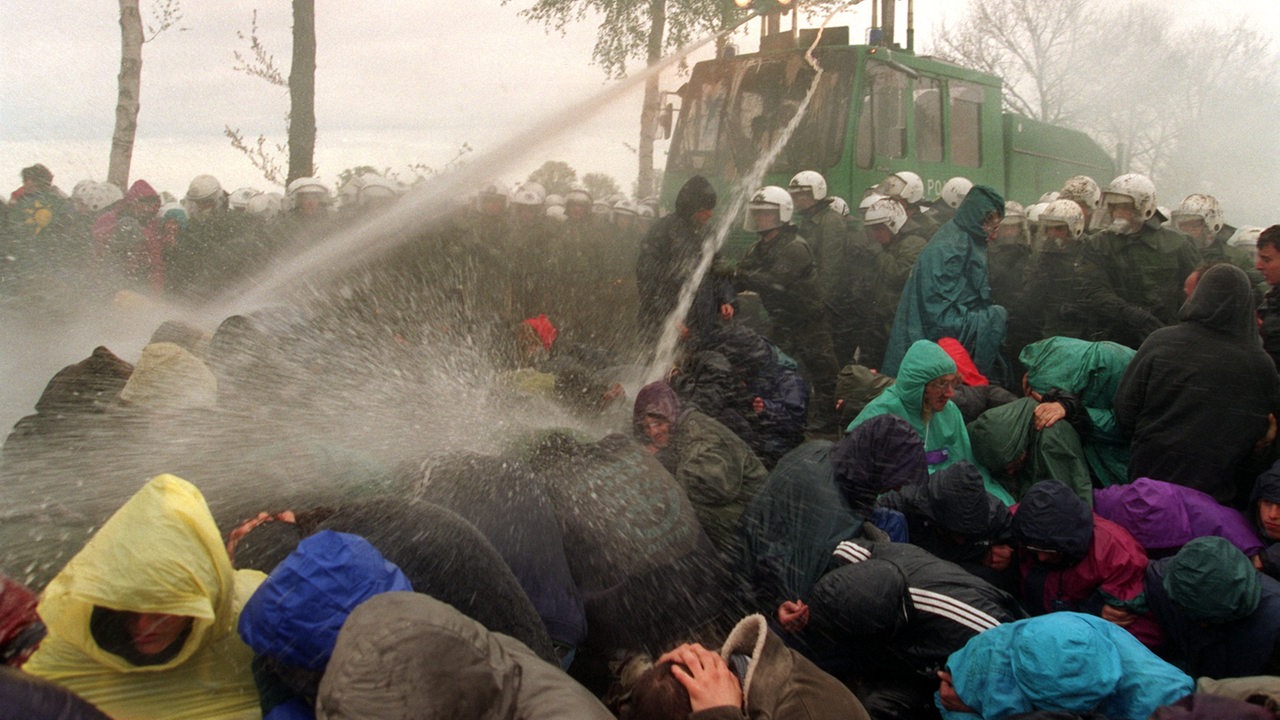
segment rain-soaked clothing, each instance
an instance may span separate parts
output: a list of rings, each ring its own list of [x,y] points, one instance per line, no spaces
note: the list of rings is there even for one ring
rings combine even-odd
[[[968,350],[980,371],[989,374],[997,367],[998,355],[1005,336],[1006,309],[992,303],[988,281],[986,234],[982,227],[985,217],[994,212],[1003,215],[1004,200],[993,188],[977,185],[969,192],[953,219],[940,228],[921,252],[901,294],[881,371],[899,377],[905,353],[914,341],[924,339],[936,341],[944,337],[955,337]]]
[[[518,640],[488,629],[448,605],[424,594],[393,592],[371,598],[353,611],[339,634],[327,670],[319,686],[316,716],[322,720],[405,720],[428,717],[497,720],[537,720],[562,717],[609,720],[613,715],[594,697],[559,668],[543,660]]]
[[[394,591],[413,591],[409,579],[360,536],[326,530],[304,539],[295,550],[276,567],[245,605],[238,622],[239,636],[255,651],[255,678],[258,683],[264,717],[268,717],[281,704],[293,702],[296,710],[308,714],[314,703],[313,689],[293,688],[279,675],[267,669],[277,664],[314,673],[317,679],[328,662],[342,624],[359,604],[379,593]]]
[[[908,524],[910,542],[928,551],[939,558],[956,564],[973,574],[1002,589],[1017,593],[1018,584],[1017,569],[1012,563],[1006,570],[995,570],[985,563],[991,545],[1012,545],[1012,517],[1006,505],[985,490],[981,473],[968,462],[958,462],[930,475],[926,484],[906,486],[899,491],[883,494],[877,504],[903,512]]]
[[[744,513],[738,530],[742,552],[735,573],[748,582],[754,595],[754,608],[771,614],[781,602],[807,596],[811,587],[824,571],[837,543],[860,534],[864,517],[854,512],[835,482],[831,455],[833,444],[828,441],[817,440],[804,443],[785,455],[770,473]]]
[[[771,467],[786,453],[804,441],[804,431],[809,401],[809,390],[794,360],[761,335],[743,325],[729,325],[713,338],[714,346],[730,363],[736,372],[746,383],[741,392],[747,402],[745,417],[749,430],[745,438],[766,466]],[[751,409],[751,401],[757,396],[763,401],[763,409],[758,414]]]
[[[1078,613],[1060,612],[1003,625],[976,636],[946,661],[958,697],[976,713],[946,710],[938,703],[944,720],[1001,720],[1036,710],[1053,710],[1074,713],[1099,712],[1106,718],[1144,720],[1158,707],[1179,700],[1196,689],[1192,678],[1155,655],[1118,626],[1095,617]]]
[[[872,718],[912,717],[929,706],[937,684],[936,675],[950,655],[976,634],[1027,616],[1013,596],[911,544],[850,540],[837,545],[830,569],[815,585],[809,599],[810,619],[803,635],[822,659],[841,675],[853,677]]]
[[[960,382],[954,389],[952,400],[960,409],[966,423],[971,423],[988,410],[1016,400],[1017,396],[1000,386],[990,382],[986,376],[979,372],[965,348],[955,338],[942,338],[937,342],[948,354],[955,361]]]
[[[728,635],[720,650],[721,656],[728,662],[732,656],[749,656],[743,682],[743,705],[742,709],[723,707],[690,714],[691,720],[733,720],[741,718],[775,718],[782,720],[869,720],[868,713],[859,700],[849,689],[794,650],[788,648],[779,636],[770,631],[766,618],[761,615],[751,615],[741,620]]]
[[[94,255],[113,280],[120,275],[156,295],[164,291],[164,253],[168,247],[176,243],[179,226],[156,214],[162,203],[161,196],[144,180],[137,180],[130,187],[121,201],[97,217],[91,228]]]
[[[8,667],[0,667],[0,706],[3,710],[3,717],[24,720],[112,720],[108,716],[60,685],[44,680]]]
[[[1140,478],[1132,483],[1094,490],[1094,509],[1097,514],[1122,526],[1155,558],[1174,552],[1195,538],[1206,536],[1223,537],[1249,557],[1262,551],[1263,543],[1240,512],[1216,503],[1211,496],[1194,489],[1148,478]]]
[[[1269,535],[1263,524],[1260,514],[1260,500],[1280,504],[1280,460],[1270,468],[1259,475],[1255,482],[1246,511],[1246,516],[1256,531],[1257,535],[1265,547],[1261,554],[1262,571],[1280,580],[1280,536],[1273,537]]]
[[[1260,331],[1264,348],[1278,368],[1280,368],[1280,286],[1272,286],[1267,291],[1258,310],[1260,321]]]
[[[1020,354],[1020,360],[1027,370],[1026,380],[1030,389],[1042,394],[1050,393],[1055,388],[1078,397],[1089,415],[1089,436],[1081,441],[1093,475],[1102,487],[1128,482],[1129,443],[1126,435],[1117,424],[1113,404],[1117,388],[1125,370],[1135,354],[1134,349],[1112,342],[1093,342],[1067,337],[1050,337],[1027,346]]]
[[[1067,610],[1099,614],[1104,603],[1138,615],[1126,629],[1145,644],[1153,646],[1159,644],[1159,629],[1151,618],[1144,615],[1143,581],[1148,559],[1141,545],[1120,526],[1093,513],[1090,507],[1065,485],[1053,480],[1045,480],[1033,486],[1018,505],[1014,506],[1013,533],[1019,544],[1031,551],[1021,553],[1022,600],[1033,615]],[[1035,555],[1036,550],[1060,553],[1061,562],[1053,564],[1041,563]]]
[[[862,363],[877,368],[881,367],[900,297],[917,260],[928,242],[924,236],[909,233],[904,227],[887,245],[882,246],[865,238],[856,241],[870,260],[866,263],[872,275],[868,280],[868,286],[866,303],[869,307],[865,337],[858,338]]]
[[[1038,431],[1034,427],[1034,411],[1039,404],[1033,398],[1023,398],[988,410],[967,426],[975,457],[984,465],[991,475],[1004,483],[1006,488],[1015,499],[1021,498],[1035,482],[1048,478],[1059,480],[1070,487],[1076,495],[1091,505],[1093,501],[1092,481],[1078,432],[1066,418]],[[1078,400],[1073,403],[1079,409]]]
[[[1260,466],[1254,447],[1268,429],[1268,414],[1280,414],[1280,382],[1274,365],[1259,343],[1249,284],[1243,272],[1233,266],[1221,265],[1209,268],[1179,313],[1180,323],[1152,334],[1138,351],[1121,380],[1115,399],[1116,418],[1121,428],[1132,434],[1129,478],[1150,477],[1200,489],[1224,504],[1242,506]]]
[[[1150,716],[1150,720],[1273,720],[1275,714],[1261,705],[1202,691],[1186,697],[1173,704],[1159,708]]]
[[[928,465],[921,437],[906,420],[891,414],[885,414],[870,418],[855,428],[834,445],[830,455],[836,484],[851,508],[862,517],[870,516],[880,494],[905,487],[923,485],[928,479]]]
[[[1183,283],[1202,259],[1187,236],[1147,221],[1136,235],[1122,235],[1106,230],[1085,238],[1078,269],[1080,284],[1078,298],[1080,304],[1089,313],[1100,338],[1137,348],[1153,330],[1176,323],[1184,297]]]
[[[1280,674],[1280,581],[1256,571],[1250,560],[1223,538],[1207,537],[1191,542],[1171,558],[1153,561],[1146,572],[1146,598],[1153,615],[1163,627],[1166,642],[1160,653],[1192,676],[1222,678]]]
[[[871,418],[883,414],[891,414],[906,420],[922,438],[931,473],[963,459],[977,466],[960,410],[950,400],[941,411],[932,414],[927,422],[923,416],[922,405],[925,385],[936,378],[956,372],[956,365],[947,353],[933,341],[917,340],[903,358],[896,382],[868,404],[846,429],[851,430]],[[1012,496],[1001,486],[983,474],[988,491],[1009,505],[1013,502]]]
[[[45,628],[36,611],[38,600],[37,595],[23,585],[5,575],[0,575],[0,665],[19,667],[29,658],[45,635]]]
[[[23,670],[63,685],[113,717],[206,720],[259,718],[260,710],[251,670],[252,652],[234,631],[240,609],[262,580],[261,572],[233,570],[218,530],[200,492],[188,482],[168,474],[153,478],[117,511],[47,587],[38,609],[50,632]],[[163,613],[193,617],[191,628],[176,655],[157,665],[138,666],[102,646],[90,623],[96,607],[129,612]]]

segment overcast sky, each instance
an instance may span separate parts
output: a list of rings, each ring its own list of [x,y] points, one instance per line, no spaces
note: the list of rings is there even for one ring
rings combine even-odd
[[[465,144],[474,149],[473,158],[522,133],[555,110],[599,93],[610,81],[589,61],[597,24],[592,20],[571,25],[563,38],[517,16],[533,0],[441,2],[317,0],[317,162],[322,177],[331,182],[342,169],[364,164],[404,173],[411,162],[441,167]],[[248,32],[255,7],[261,36],[287,75],[290,43],[290,3],[280,0],[220,0],[216,2],[183,2],[185,32],[169,31],[143,47],[142,109],[131,177],[148,179],[159,189],[181,194],[194,174],[214,173],[228,190],[245,185],[272,189],[223,135],[224,125],[283,144],[288,93],[234,70],[234,51],[248,49],[236,32]],[[0,24],[8,51],[0,61],[0,159],[0,179],[16,187],[20,167],[44,161],[65,190],[85,176],[105,180],[113,121],[119,54],[118,4],[111,0],[7,0]],[[501,178],[515,183],[546,159],[565,159],[582,174],[595,171],[611,174],[628,190],[634,178],[639,90],[537,146],[530,142],[526,156],[511,158]],[[1237,14],[1256,18],[1258,27],[1280,28],[1280,4],[1272,0],[1238,0],[1228,6],[1209,0],[1169,0],[1171,22],[1228,22]],[[965,4],[957,0],[916,0],[918,46],[929,49],[931,30],[941,18],[957,16]],[[861,38],[870,17],[866,1],[839,23],[852,25],[852,37]],[[663,89],[675,89],[683,81],[672,72],[664,78]],[[738,38],[744,49],[754,49],[755,38]],[[665,162],[660,143],[656,166]],[[152,2],[142,0],[144,18]]]

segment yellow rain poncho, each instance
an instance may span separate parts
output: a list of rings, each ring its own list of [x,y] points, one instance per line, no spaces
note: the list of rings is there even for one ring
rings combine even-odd
[[[260,718],[258,698],[250,668],[252,653],[235,632],[239,610],[265,576],[255,571],[234,571],[203,495],[191,484],[174,475],[157,475],[120,508],[48,586],[37,609],[48,628],[48,635],[23,670],[63,685],[115,718],[180,720],[186,718],[205,720]],[[94,605],[125,611],[173,614],[194,617],[191,631],[178,655],[159,665],[137,666],[99,646],[89,628]]]

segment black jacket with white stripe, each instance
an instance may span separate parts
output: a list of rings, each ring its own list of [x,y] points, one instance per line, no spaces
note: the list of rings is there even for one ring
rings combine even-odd
[[[1012,595],[912,544],[875,542],[858,539],[839,543],[827,572],[815,585],[808,600],[811,617],[804,638],[824,654],[852,653],[855,664],[874,674],[931,676],[945,666],[946,659],[977,633],[1003,623],[1025,618],[1027,614]]]

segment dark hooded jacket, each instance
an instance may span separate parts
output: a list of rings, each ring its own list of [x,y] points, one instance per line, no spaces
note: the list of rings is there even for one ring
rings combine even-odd
[[[1017,568],[1011,565],[1005,572],[993,569],[984,564],[991,545],[1012,545],[1012,517],[1006,505],[986,491],[982,477],[975,467],[966,462],[959,462],[930,475],[926,485],[911,485],[881,496],[877,504],[902,512],[907,519],[911,543],[923,548],[939,558],[956,564],[973,574],[1004,590],[1017,592]]]
[[[110,720],[109,716],[101,712],[91,704],[60,685],[19,671],[9,667],[0,667],[0,717],[17,719],[68,720]]]
[[[1260,345],[1249,283],[1244,273],[1234,266],[1222,265],[1209,268],[1180,312],[1178,325],[1152,333],[1129,365],[1118,387],[1115,404],[1117,422],[1133,437],[1129,478],[1150,477],[1202,490],[1224,504],[1242,506],[1255,476],[1261,469],[1253,447],[1267,432],[1269,414],[1280,414],[1280,386],[1275,367]]]
[[[1280,460],[1265,472],[1259,475],[1255,483],[1245,515],[1253,525],[1265,547],[1260,556],[1263,564],[1262,571],[1274,578],[1280,579],[1280,543],[1277,538],[1270,537],[1261,521],[1259,503],[1263,500],[1274,503],[1280,503]]]
[[[316,716],[324,720],[407,720],[411,718],[473,718],[487,720],[539,720],[564,717],[609,720],[612,716],[600,702],[558,667],[548,663],[515,638],[490,630],[444,603],[419,593],[382,593],[353,611],[339,634],[329,667],[319,687]]]
[[[760,334],[742,325],[730,325],[716,334],[713,345],[728,360],[743,383],[742,393],[745,397],[747,412],[745,416],[750,429],[745,438],[767,467],[771,467],[786,453],[803,442],[809,402],[809,391],[795,361]],[[762,400],[764,407],[758,414],[751,410],[751,403],[756,396]]]
[[[922,486],[928,479],[928,470],[923,443],[919,435],[907,421],[893,415],[886,414],[873,417],[861,424],[834,445],[831,454],[835,482],[848,504],[858,515],[869,516],[879,494],[907,486]]]
[[[1192,676],[1222,678],[1280,674],[1280,582],[1255,570],[1248,558],[1226,540],[1216,537],[1203,537],[1190,542],[1173,557],[1152,562],[1146,573],[1146,598],[1152,612],[1164,631],[1166,642],[1160,654]]]
[[[1022,576],[1022,600],[1034,615],[1067,610],[1099,614],[1103,605],[1107,604],[1136,613],[1143,613],[1143,579],[1148,560],[1144,550],[1123,528],[1093,513],[1088,505],[1064,484],[1055,480],[1044,480],[1031,487],[1020,503],[1012,508],[1014,537],[1025,550],[1019,563]],[[1149,617],[1139,615],[1127,629],[1147,645],[1159,644],[1159,631]],[[1060,553],[1061,564],[1042,564],[1035,555],[1036,550]]]
[[[954,337],[966,348],[981,372],[990,374],[995,367],[1000,348],[1005,336],[1006,310],[991,301],[988,277],[986,234],[982,228],[984,218],[994,211],[1003,217],[1004,199],[991,187],[976,185],[968,194],[954,217],[935,233],[918,258],[901,294],[881,372],[894,376],[898,375],[900,363],[912,342],[919,339],[938,340],[944,337]]]
[[[816,646],[840,648],[854,655],[856,665],[864,666],[860,673],[876,676],[921,676],[930,678],[944,666],[947,657],[975,635],[998,625],[1027,617],[1015,598],[958,567],[910,544],[850,540],[840,544],[831,559],[832,568],[816,583],[810,595],[810,622],[803,635]]]

